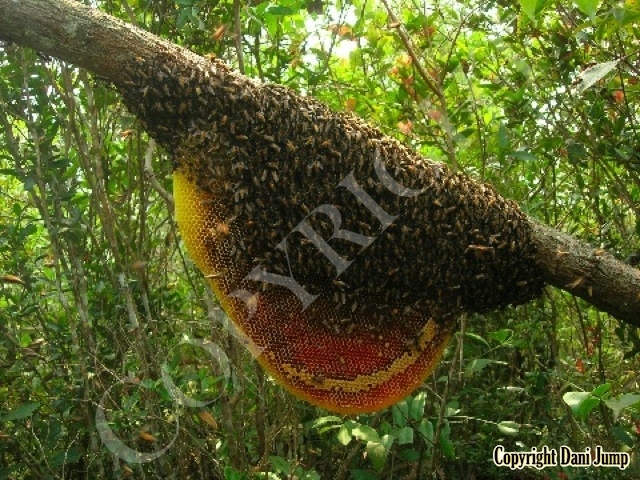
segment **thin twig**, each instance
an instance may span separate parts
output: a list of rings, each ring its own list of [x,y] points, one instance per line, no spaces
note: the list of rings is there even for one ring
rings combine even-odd
[[[447,102],[442,88],[443,78],[437,79],[427,72],[422,64],[421,60],[416,53],[414,45],[403,26],[394,13],[386,0],[382,0],[383,3],[404,46],[420,76],[428,88],[438,99],[438,108],[441,118],[440,123],[445,133],[446,152],[449,159],[451,168],[456,171],[458,167],[453,138],[453,128],[449,119],[447,108]]]
[[[164,189],[158,182],[152,167],[152,157],[156,147],[155,140],[150,139],[145,157],[144,171],[145,177],[149,182],[153,189],[157,191],[160,196],[165,200],[169,207],[170,211],[173,211],[174,207],[174,200],[171,194]]]
[[[411,40],[407,34],[402,24],[395,15],[388,3],[387,0],[382,0],[382,1],[395,28],[413,62],[421,77],[431,91],[441,100],[443,96],[441,89],[439,89],[433,78],[424,68],[413,47]]]
[[[245,73],[243,54],[242,45],[242,37],[240,19],[240,0],[234,0],[233,9],[234,7],[234,36],[236,51],[238,62],[238,72],[244,75]]]
[[[434,446],[439,443],[443,423],[446,410],[450,386],[453,379],[457,361],[462,353],[463,337],[464,339],[466,322],[463,318],[461,322],[461,328],[459,334],[455,353],[452,358],[448,374],[448,379],[444,389],[443,396],[442,394],[438,422],[434,438]],[[430,469],[432,473],[435,469],[437,456],[434,449],[431,459]]]

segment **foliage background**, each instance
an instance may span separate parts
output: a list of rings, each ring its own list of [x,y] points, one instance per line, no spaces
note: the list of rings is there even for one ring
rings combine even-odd
[[[549,289],[541,301],[489,315],[465,318],[440,367],[419,391],[394,407],[374,415],[336,417],[291,397],[264,375],[246,352],[213,320],[221,311],[183,249],[170,206],[152,182],[171,191],[170,163],[166,155],[149,149],[149,139],[106,83],[75,67],[7,43],[0,51],[0,478],[334,478],[339,479],[416,478],[637,478],[640,432],[639,333],[567,294]],[[101,9],[198,52],[219,57],[248,75],[320,98],[335,109],[352,111],[431,157],[446,162],[479,181],[491,183],[530,214],[623,258],[640,248],[640,155],[637,106],[640,93],[640,11],[635,1],[477,0],[417,2],[286,0],[267,2],[113,0],[96,2]],[[515,450],[567,445],[576,450],[602,445],[608,451],[629,451],[634,463],[626,471],[557,467],[513,472],[490,461],[496,444]],[[177,428],[178,439],[155,463],[126,463],[104,446],[95,428],[96,407],[104,396],[112,430],[133,449],[153,453],[169,443]],[[202,350],[180,342],[204,337],[223,347],[233,367],[232,381],[224,382],[223,369]],[[177,405],[162,381],[163,364],[182,392],[213,403],[201,409]],[[145,155],[153,158],[153,177],[145,165]]]

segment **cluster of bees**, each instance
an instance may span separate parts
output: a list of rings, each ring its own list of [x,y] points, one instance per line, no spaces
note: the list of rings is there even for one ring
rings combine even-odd
[[[501,197],[491,186],[477,183],[423,157],[352,115],[332,112],[321,103],[280,86],[262,84],[238,75],[217,61],[195,61],[190,69],[168,57],[153,64],[132,57],[126,81],[117,86],[129,108],[139,117],[148,131],[175,157],[175,167],[189,177],[201,193],[200,207],[210,219],[200,238],[209,253],[208,273],[225,293],[241,288],[254,292],[285,291],[286,286],[246,278],[257,267],[272,274],[293,278],[305,291],[332,306],[330,314],[324,309],[315,320],[318,327],[334,335],[349,335],[354,329],[370,331],[373,336],[404,328],[408,337],[415,334],[425,323],[406,319],[430,319],[442,325],[452,325],[458,312],[482,312],[528,301],[540,295],[544,283],[535,265],[530,225],[515,203]],[[357,184],[395,221],[385,226],[349,189],[337,186],[351,173]],[[298,228],[303,220],[342,259],[351,263],[339,276],[335,262]],[[393,179],[406,188],[422,191],[419,195],[399,196],[387,187],[373,168],[377,154]],[[366,246],[335,234],[341,229],[372,239]],[[315,209],[328,204],[340,211],[339,225],[324,212]]]

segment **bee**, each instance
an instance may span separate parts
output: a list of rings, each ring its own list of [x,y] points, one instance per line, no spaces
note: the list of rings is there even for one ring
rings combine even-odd
[[[307,169],[313,171],[313,173],[319,173],[323,168],[322,164],[319,161],[315,160],[307,167]]]
[[[213,272],[213,273],[206,275],[205,276],[206,279],[220,279],[224,278],[224,273],[222,272]]]
[[[473,252],[480,253],[495,253],[495,251],[494,247],[481,245],[473,245],[473,244],[468,246],[464,253],[466,254],[473,251]]]
[[[286,145],[287,148],[289,152],[294,152],[298,149],[297,148],[293,142],[290,141],[292,140],[287,140]]]
[[[337,287],[338,289],[343,290],[348,288],[348,284],[344,282],[337,279],[333,279],[335,280],[332,280],[333,285]]]
[[[247,196],[248,192],[246,189],[242,188],[240,188],[235,192],[234,197],[235,202],[238,203]]]

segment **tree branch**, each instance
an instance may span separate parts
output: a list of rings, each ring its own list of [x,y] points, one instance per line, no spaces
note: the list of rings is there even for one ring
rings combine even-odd
[[[162,60],[170,56],[187,70],[192,67],[211,66],[210,62],[184,49],[156,37],[146,32],[77,2],[66,0],[51,1],[39,0],[0,0],[0,39],[17,43],[88,69],[120,86],[131,80],[127,70],[133,63],[145,68],[151,65],[162,65]],[[576,239],[529,219],[532,230],[532,240],[537,248],[535,262],[547,283],[564,289],[624,321],[640,327],[640,271],[623,264],[604,252],[599,251]],[[214,65],[236,82],[234,88],[253,88],[246,78],[230,71],[220,63]]]

